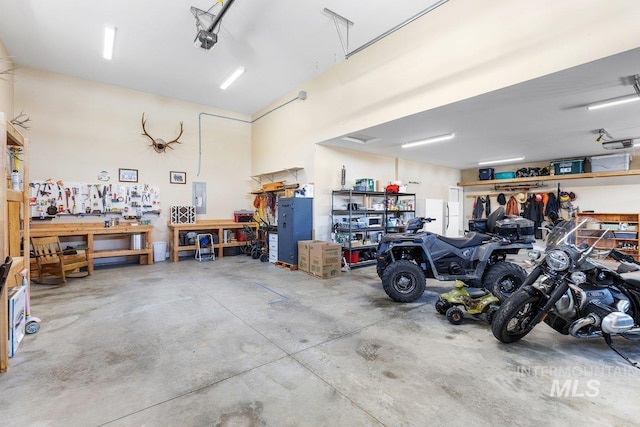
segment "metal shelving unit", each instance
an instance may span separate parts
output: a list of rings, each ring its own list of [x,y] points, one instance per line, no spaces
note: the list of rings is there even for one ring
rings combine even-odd
[[[404,231],[406,219],[414,216],[415,208],[415,194],[407,193],[392,193],[368,191],[342,190],[334,190],[332,194],[332,220],[335,240],[343,246],[346,263],[351,267],[373,265],[376,261],[376,251],[379,240],[383,235],[387,233]]]

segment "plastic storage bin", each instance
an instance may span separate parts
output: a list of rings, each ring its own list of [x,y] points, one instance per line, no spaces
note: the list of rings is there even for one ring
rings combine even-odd
[[[615,238],[624,239],[636,239],[637,237],[637,232],[619,231],[614,231]]]
[[[515,172],[511,172],[499,172],[495,173],[495,178],[499,180],[504,179],[511,179],[515,178]]]
[[[494,168],[480,168],[479,171],[479,180],[493,180],[494,178]]]
[[[584,172],[584,159],[575,159],[573,160],[563,160],[555,161],[551,162],[551,166],[554,170],[554,174],[556,175],[579,174]]]
[[[629,166],[631,159],[631,155],[628,153],[621,153],[623,154],[618,154],[599,156],[594,156],[590,158],[591,162],[591,171],[594,172],[621,171],[629,170]]]

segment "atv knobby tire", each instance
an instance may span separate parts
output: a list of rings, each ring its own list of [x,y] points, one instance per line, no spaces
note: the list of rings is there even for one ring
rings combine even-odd
[[[383,287],[388,296],[394,301],[406,303],[414,301],[421,297],[425,290],[426,281],[424,272],[418,265],[411,261],[405,260],[398,260],[388,265],[383,274],[382,279]]]
[[[518,265],[511,262],[498,262],[490,267],[484,276],[482,283],[482,287],[491,290],[494,295],[499,299],[502,304],[510,295],[521,287],[527,275],[524,269]]]

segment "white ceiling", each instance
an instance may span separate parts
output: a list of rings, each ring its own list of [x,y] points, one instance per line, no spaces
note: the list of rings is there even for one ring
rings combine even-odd
[[[349,52],[428,7],[437,1],[393,0],[367,0],[365,8],[360,0],[240,0],[232,2],[223,18],[216,45],[209,51],[195,46],[196,21],[190,9],[194,6],[217,15],[223,7],[215,0],[107,0],[62,0],[50,1],[28,0],[0,0],[0,37],[18,65],[60,73],[157,94],[241,113],[252,114],[329,68],[344,60],[345,56],[333,18],[324,9],[329,9],[354,22],[349,31]],[[102,59],[103,29],[107,25],[116,26],[117,32],[113,61]],[[246,74],[226,91],[219,89],[220,82],[238,66],[246,67]],[[340,27],[346,36],[345,24]]]
[[[349,134],[376,139],[365,145],[335,138],[323,144],[462,169],[478,167],[480,161],[525,157],[524,163],[599,155],[618,154],[625,151],[603,149],[601,143],[595,141],[598,136],[594,131],[603,128],[614,138],[640,137],[640,101],[599,110],[586,110],[588,104],[636,94],[629,77],[640,73],[640,48],[629,51],[475,97]],[[454,132],[454,140],[404,149],[400,148],[400,144]]]
[[[91,0],[24,1],[0,0],[0,37],[17,65],[74,76],[251,115],[329,68],[344,60],[345,56],[334,21],[323,9],[328,8],[354,22],[349,31],[349,52],[437,2],[408,0],[367,0],[365,8],[359,0],[238,0],[231,5],[222,22],[217,45],[210,52],[194,46],[196,28],[191,6],[217,14],[222,7],[214,0],[191,0],[187,2],[164,0]],[[635,90],[625,78],[640,73],[640,48],[625,53],[402,119],[352,133],[372,137],[377,141],[365,145],[334,139],[325,144],[457,168],[473,168],[482,160],[526,156],[525,162],[611,153],[595,142],[594,129],[604,128],[615,138],[640,136],[640,102],[598,111],[586,111],[585,104],[632,94]],[[105,61],[101,55],[104,25],[114,25],[118,29],[113,61]],[[457,135],[453,141],[407,149],[399,148],[401,143],[451,132]],[[218,88],[221,81],[239,64],[248,71],[225,92]]]

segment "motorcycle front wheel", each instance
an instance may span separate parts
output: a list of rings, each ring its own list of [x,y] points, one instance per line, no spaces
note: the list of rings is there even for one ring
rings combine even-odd
[[[540,300],[540,296],[536,295],[530,295],[526,290],[522,289],[512,294],[500,307],[493,318],[492,325],[492,331],[495,337],[500,341],[504,343],[512,343],[518,341],[529,333],[535,325],[530,325],[531,320],[537,315]]]
[[[382,279],[383,287],[388,296],[394,301],[406,303],[415,301],[424,293],[425,289],[426,281],[424,272],[418,265],[411,261],[405,260],[398,260],[388,265],[384,271]]]

